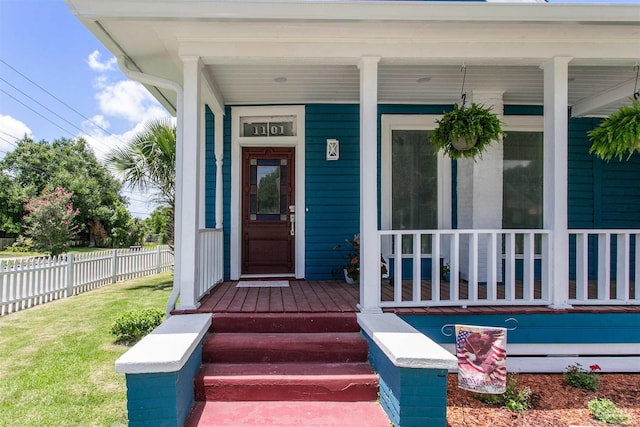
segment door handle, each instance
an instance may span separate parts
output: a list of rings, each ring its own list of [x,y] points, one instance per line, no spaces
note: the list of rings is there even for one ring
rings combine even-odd
[[[295,235],[295,214],[290,214],[290,225],[291,223],[290,235],[293,236]]]

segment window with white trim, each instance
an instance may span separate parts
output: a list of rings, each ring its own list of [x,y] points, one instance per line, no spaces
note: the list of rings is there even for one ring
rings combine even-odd
[[[441,116],[423,115],[382,115],[381,186],[381,223],[383,229],[406,230],[426,230],[451,227],[451,160],[437,153],[434,145],[429,141],[429,135],[436,125],[435,120]],[[430,253],[430,239],[424,238],[422,244],[422,254]],[[403,253],[411,253],[411,241],[407,238],[403,245]]]
[[[543,225],[543,130],[521,129],[516,128],[506,131],[507,135],[503,141],[503,205],[502,226],[506,229],[540,229]]]

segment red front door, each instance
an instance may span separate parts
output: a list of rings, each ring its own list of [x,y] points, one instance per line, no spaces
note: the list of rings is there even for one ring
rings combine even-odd
[[[295,148],[262,148],[243,148],[242,201],[242,274],[262,274],[266,275],[295,273],[295,231],[294,170]]]

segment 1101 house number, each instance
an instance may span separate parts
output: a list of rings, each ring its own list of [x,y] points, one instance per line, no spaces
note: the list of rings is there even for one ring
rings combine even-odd
[[[258,123],[244,123],[244,137],[257,137],[280,136],[293,136],[292,126],[292,122],[262,122]]]

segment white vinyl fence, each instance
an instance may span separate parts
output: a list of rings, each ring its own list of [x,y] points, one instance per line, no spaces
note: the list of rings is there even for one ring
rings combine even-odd
[[[155,248],[143,249],[138,247],[82,253],[72,253],[55,256],[0,260],[0,315],[4,315],[51,301],[79,294],[105,285],[132,278],[155,274],[170,270],[173,266],[173,255],[168,246],[159,246]]]

